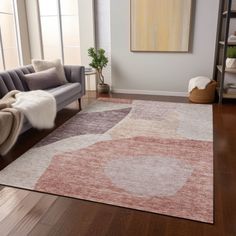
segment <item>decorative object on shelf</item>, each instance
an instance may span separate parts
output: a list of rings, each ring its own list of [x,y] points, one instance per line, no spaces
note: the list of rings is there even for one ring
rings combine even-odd
[[[227,50],[227,55],[226,64],[226,68],[232,68],[230,69],[235,68],[236,68],[236,48],[235,46],[233,47],[228,47]]]
[[[141,0],[131,0],[131,20],[130,18],[131,26],[131,51],[142,52],[189,52],[189,44],[191,24],[192,0],[183,0],[179,1],[167,0],[157,0],[153,1]]]
[[[225,93],[233,95],[236,95],[236,83],[228,83],[227,85],[226,83],[225,92]]]
[[[97,87],[98,93],[109,93],[110,91],[110,87],[109,85],[105,83],[103,72],[103,69],[107,66],[108,62],[108,58],[105,55],[105,50],[101,48],[97,50],[94,48],[89,48],[88,51],[88,56],[92,58],[92,62],[89,64],[92,68],[96,69],[99,82],[98,81]]]
[[[236,43],[236,36],[234,35],[230,35],[228,39],[228,43]]]
[[[233,35],[230,35],[228,39],[228,43],[236,43],[236,30]]]

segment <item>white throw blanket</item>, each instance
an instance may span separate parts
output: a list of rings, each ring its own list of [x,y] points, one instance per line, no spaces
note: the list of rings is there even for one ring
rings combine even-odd
[[[36,90],[34,91],[24,92],[20,92],[16,94],[16,102],[12,104],[12,108],[13,107],[22,112],[26,117],[33,127],[40,129],[49,129],[54,127],[54,122],[56,115],[57,110],[56,107],[56,102],[54,96],[47,92],[40,90]]]
[[[188,90],[189,94],[194,88],[202,89],[205,89],[207,86],[211,81],[212,80],[206,77],[200,76],[198,77],[192,78],[189,82]]]

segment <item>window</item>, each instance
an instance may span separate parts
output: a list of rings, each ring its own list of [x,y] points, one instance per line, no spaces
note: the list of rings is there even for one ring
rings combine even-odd
[[[79,26],[78,5],[78,0],[39,0],[40,14],[41,25],[42,39],[43,51],[44,59],[50,59],[61,58],[64,64],[80,64],[81,59],[80,58]]]
[[[14,3],[12,0],[1,0],[0,3],[0,70],[10,69],[15,67],[19,65],[19,59],[18,46],[16,30],[15,18]]]
[[[80,53],[79,32],[79,25],[78,4],[78,0],[60,0],[61,11],[62,33],[64,48],[64,60],[66,64],[80,64],[81,60],[80,59]]]

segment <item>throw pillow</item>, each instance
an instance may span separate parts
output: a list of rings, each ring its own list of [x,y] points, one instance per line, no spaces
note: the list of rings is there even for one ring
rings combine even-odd
[[[62,85],[62,83],[58,75],[57,70],[55,67],[44,71],[28,74],[24,75],[25,80],[30,90],[40,90],[47,89],[55,87]]]
[[[33,59],[32,62],[32,64],[34,68],[35,72],[39,72],[42,71],[55,67],[57,71],[59,78],[63,84],[67,83],[67,81],[65,75],[64,69],[60,59],[52,60],[54,61],[39,60]]]

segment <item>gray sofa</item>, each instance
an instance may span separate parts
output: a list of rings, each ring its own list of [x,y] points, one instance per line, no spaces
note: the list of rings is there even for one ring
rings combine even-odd
[[[85,93],[85,75],[84,70],[85,70],[83,66],[73,66],[65,65],[64,68],[66,78],[68,82],[65,84],[58,87],[53,88],[45,90],[53,94],[56,100],[57,104],[57,110],[60,110],[74,101],[79,99],[79,106],[81,103],[81,98]],[[32,65],[28,65],[23,67],[8,71],[0,72],[0,99],[11,90],[29,91],[28,87],[24,79],[24,74],[34,73],[35,72]],[[26,119],[22,128],[21,134],[32,127]]]

